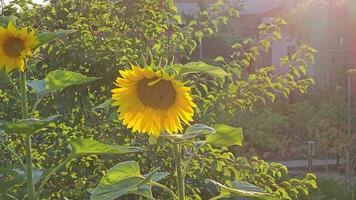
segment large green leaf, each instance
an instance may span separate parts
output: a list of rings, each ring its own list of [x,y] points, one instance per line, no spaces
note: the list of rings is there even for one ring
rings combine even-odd
[[[141,183],[141,182],[146,178],[140,174],[140,168],[138,163],[134,161],[126,161],[128,162],[123,162],[116,165],[112,168],[109,171],[101,180],[97,187],[91,191],[91,200],[113,200],[118,198],[124,195],[129,193],[129,191],[133,189]]]
[[[58,90],[73,86],[75,86],[88,83],[99,79],[100,78],[91,77],[87,77],[81,74],[73,72],[61,70],[54,70],[56,71],[49,72],[44,80],[31,80],[27,81],[27,84],[32,88],[33,88],[37,96],[38,102],[35,103],[39,103],[42,99],[42,98],[48,94],[55,92]]]
[[[72,156],[81,156],[97,154],[120,154],[135,153],[143,151],[143,149],[138,147],[128,146],[113,146],[101,143],[92,139],[75,139],[70,142],[69,147],[71,151]]]
[[[139,164],[134,161],[128,161],[117,164],[109,170],[107,174],[103,177],[98,185],[95,189],[90,190],[91,196],[90,200],[114,200],[124,195],[130,194],[134,194],[144,196],[152,199],[151,184],[150,186],[151,181],[156,182],[166,177],[169,173],[161,172],[157,172],[157,169],[150,173],[146,175],[141,175],[140,170]]]
[[[231,188],[224,185],[220,183],[210,179],[205,180],[206,183],[214,184],[216,186],[220,189],[220,193],[219,197],[229,198],[234,197],[246,197],[255,198],[263,200],[277,200],[280,199],[272,194],[264,192],[256,186],[253,185],[245,182],[240,181],[233,184]]]
[[[240,146],[242,146],[242,143],[244,138],[242,128],[236,128],[228,125],[222,124],[218,124],[213,126],[213,127],[216,131],[216,133],[207,135],[206,138],[206,142],[214,146],[219,147],[227,147],[235,145]]]
[[[3,129],[6,133],[11,134],[15,133],[24,134],[30,135],[35,133],[39,130],[46,127],[47,126],[51,123],[55,122],[61,116],[59,115],[55,115],[42,119],[37,119],[33,118],[15,121],[13,122],[7,122],[1,121],[0,124],[0,129]]]
[[[177,65],[172,66],[172,67],[176,72],[178,75],[179,76],[184,76],[184,75],[196,73],[201,74],[205,74],[222,79],[229,74],[221,68],[219,67],[213,66],[203,62],[199,61],[200,62],[191,62],[184,65],[179,64]]]
[[[152,189],[152,185],[148,184],[143,184],[147,182],[149,183],[150,181],[157,182],[163,179],[170,174],[166,172],[157,172],[157,169],[149,174],[145,175],[145,180],[140,183],[137,187],[137,188],[131,190],[128,194],[134,194],[138,195],[143,196],[149,199],[153,199]]]
[[[208,126],[203,124],[196,124],[194,125],[193,125],[188,128],[187,129],[184,134],[174,134],[162,133],[160,137],[164,138],[176,143],[185,143],[190,142],[194,139],[200,136],[210,134],[216,133],[215,132],[214,128]]]
[[[41,46],[53,40],[66,36],[68,34],[75,32],[74,30],[59,30],[55,32],[43,32],[38,34],[38,39],[39,43],[37,47]]]
[[[100,78],[93,77],[89,77],[82,75],[83,74],[68,71],[60,70],[56,70],[48,73],[45,79],[45,87],[47,92],[51,92],[66,88],[71,86],[75,86],[88,83],[100,79]]]

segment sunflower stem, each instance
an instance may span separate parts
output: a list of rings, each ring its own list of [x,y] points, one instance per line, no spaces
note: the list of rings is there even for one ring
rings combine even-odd
[[[26,135],[26,139],[25,137],[26,143],[25,147],[26,149],[26,172],[27,178],[28,196],[29,200],[35,200],[35,191],[33,175],[32,157],[31,136],[32,135]],[[21,106],[22,118],[27,120],[28,116],[28,112],[27,95],[26,74],[26,72],[21,72],[20,70],[20,84],[21,102]]]
[[[185,183],[184,176],[182,168],[182,146],[181,144],[173,143],[173,148],[175,156],[176,162],[176,167],[177,181],[178,199],[180,200],[184,200],[185,198]]]

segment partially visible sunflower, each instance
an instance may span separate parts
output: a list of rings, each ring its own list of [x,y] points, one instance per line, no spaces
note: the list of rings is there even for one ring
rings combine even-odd
[[[118,106],[119,118],[128,128],[132,128],[133,132],[146,133],[156,138],[164,131],[170,134],[180,132],[183,130],[182,123],[189,124],[193,119],[195,105],[190,94],[190,88],[185,86],[184,84],[175,79],[175,77],[162,70],[154,71],[151,67],[141,68],[133,65],[132,68],[127,70],[120,70],[121,78],[117,77],[115,84],[118,88],[112,89],[113,105]]]
[[[34,32],[28,32],[27,28],[18,29],[10,22],[7,27],[0,27],[0,69],[4,67],[8,73],[17,67],[21,72],[25,71],[25,59],[33,54],[31,50],[35,47],[38,42],[38,40]]]

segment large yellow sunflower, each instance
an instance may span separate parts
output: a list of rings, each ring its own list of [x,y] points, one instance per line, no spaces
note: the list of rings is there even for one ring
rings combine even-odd
[[[18,68],[20,72],[25,70],[25,61],[26,57],[31,56],[32,52],[31,50],[35,47],[38,42],[37,38],[33,32],[28,32],[27,28],[18,29],[10,22],[7,27],[0,27],[0,69],[4,67],[8,73],[9,72],[16,68]]]
[[[115,84],[119,87],[112,90],[113,105],[118,106],[119,118],[128,128],[132,128],[133,132],[146,133],[157,138],[164,131],[171,134],[183,131],[181,121],[188,125],[193,119],[195,105],[190,94],[190,88],[183,85],[184,84],[175,79],[175,77],[162,70],[154,71],[151,67],[141,68],[133,65],[132,68],[127,70],[120,70],[121,77],[117,77]]]

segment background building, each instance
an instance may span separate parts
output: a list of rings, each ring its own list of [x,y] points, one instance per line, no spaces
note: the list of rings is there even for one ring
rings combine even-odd
[[[274,65],[278,70],[280,57],[292,55],[300,44],[306,44],[318,50],[314,64],[309,65],[310,76],[316,79],[317,87],[329,88],[331,87],[335,88],[339,85],[345,84],[347,69],[356,68],[356,3],[351,0],[335,0],[331,1],[311,0],[242,0],[243,6],[240,13],[240,17],[234,25],[232,36],[221,36],[223,40],[229,40],[241,37],[247,37],[258,38],[258,24],[267,22],[273,17],[281,17],[287,19],[289,25],[286,29],[282,31],[282,39],[272,44],[270,52],[261,55],[253,65],[254,67]],[[176,0],[177,6],[182,14],[192,16],[200,10],[200,5],[208,4],[212,1],[192,0]],[[221,48],[217,45],[218,41],[213,40],[206,44],[203,43],[203,57],[212,57],[226,53],[226,48],[229,44],[220,44]]]

